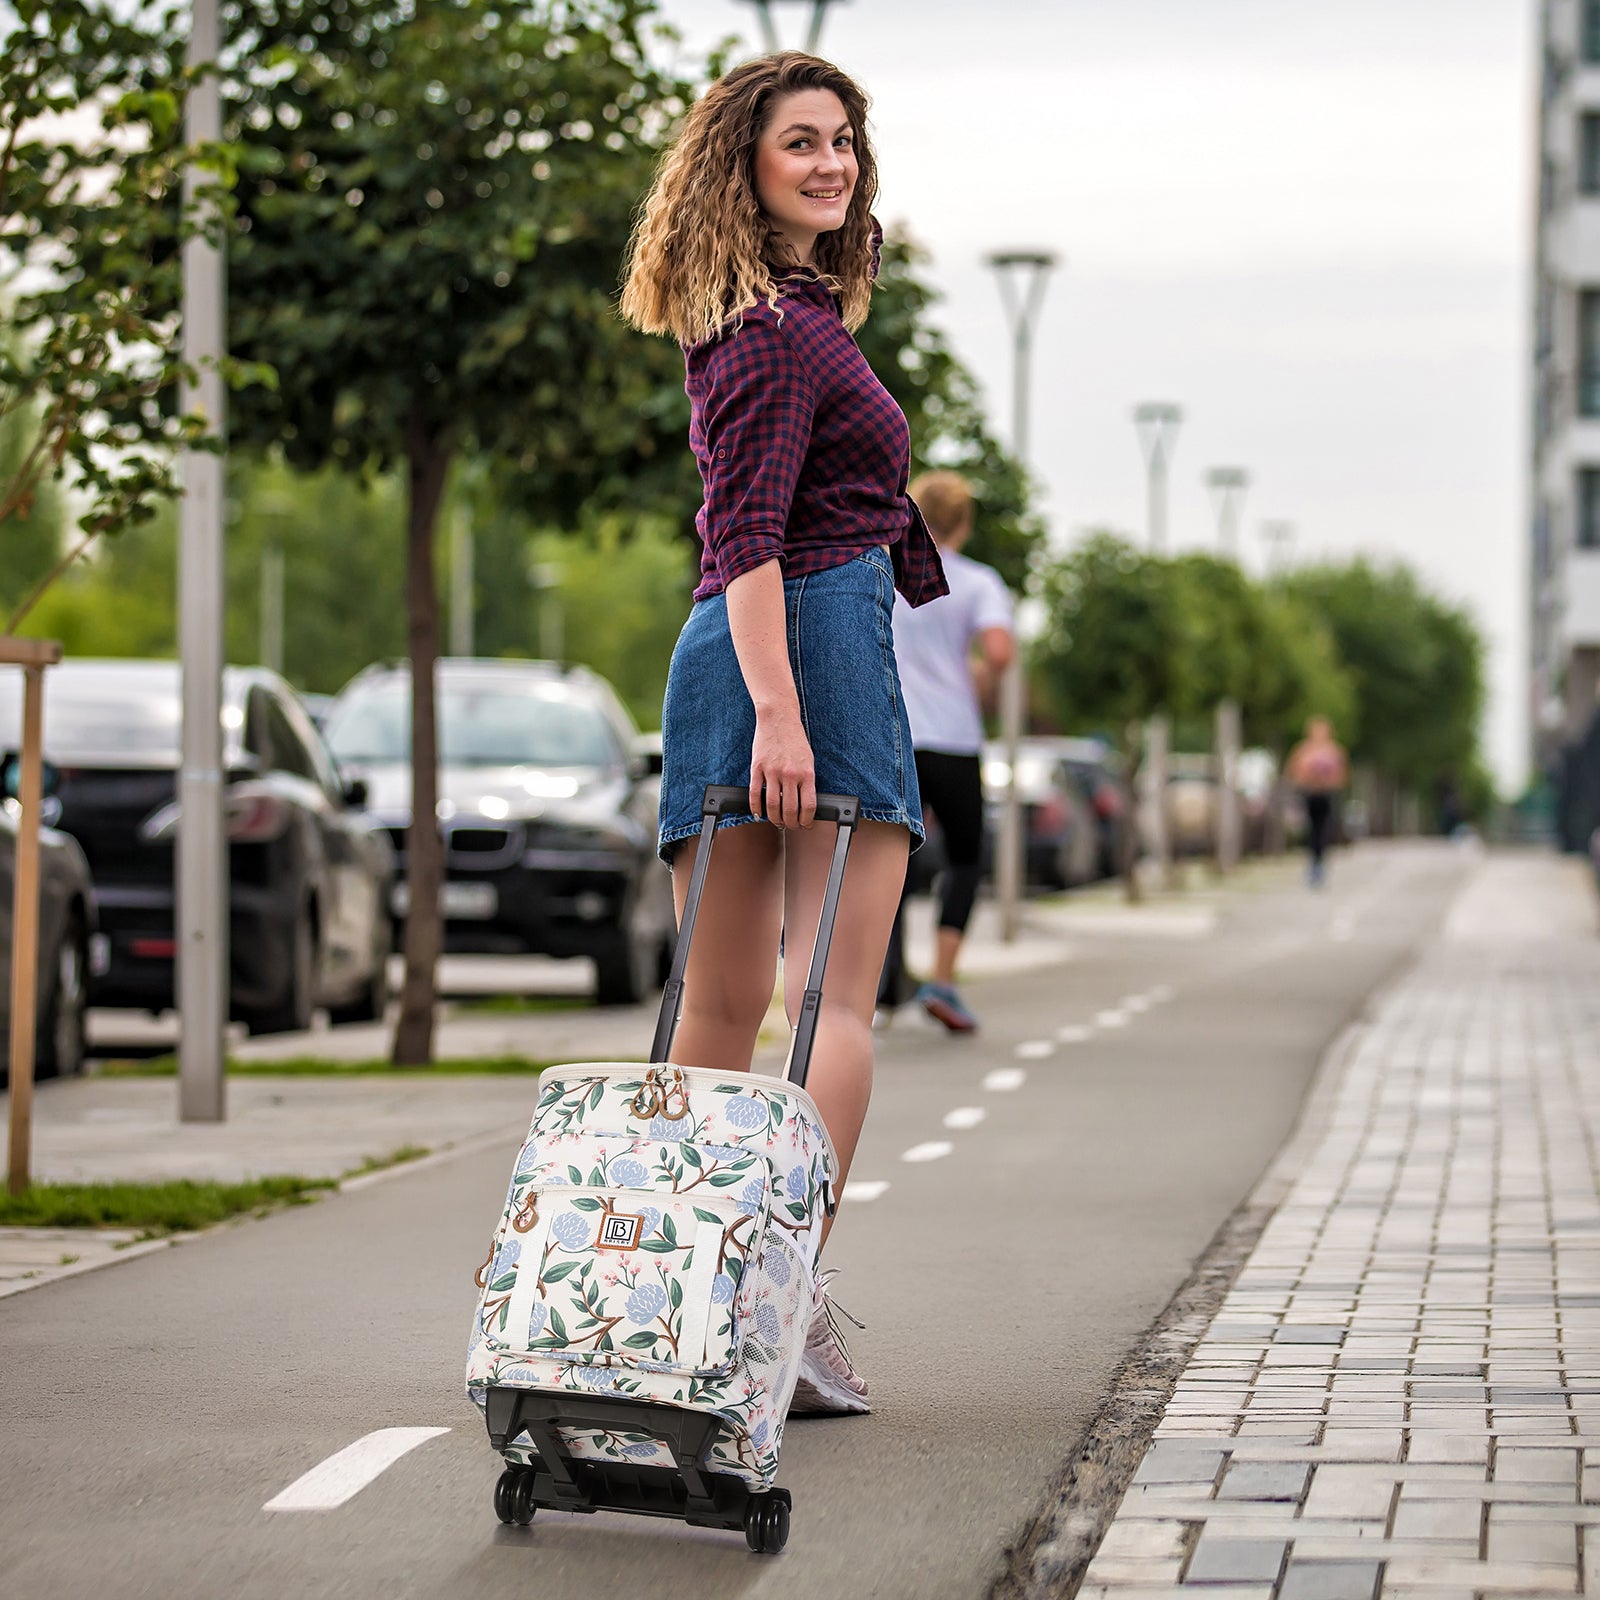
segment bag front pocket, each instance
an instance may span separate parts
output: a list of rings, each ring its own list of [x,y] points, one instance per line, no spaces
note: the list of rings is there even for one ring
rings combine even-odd
[[[685,1173],[713,1167],[714,1154],[688,1146],[641,1141],[637,1153],[612,1156],[605,1186],[533,1181],[514,1195],[515,1207],[500,1243],[479,1316],[490,1348],[588,1366],[629,1365],[652,1371],[713,1375],[728,1370],[737,1357],[740,1287],[767,1226],[772,1200],[770,1163],[758,1153],[714,1165],[733,1179],[710,1191],[683,1192],[672,1187]]]

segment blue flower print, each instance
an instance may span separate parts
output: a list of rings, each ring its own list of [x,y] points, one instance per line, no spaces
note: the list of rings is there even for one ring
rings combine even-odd
[[[648,1171],[644,1164],[630,1157],[621,1157],[612,1162],[610,1169],[610,1180],[615,1185],[625,1187],[641,1187],[648,1181]]]
[[[590,1243],[590,1225],[581,1214],[574,1212],[564,1212],[557,1217],[552,1226],[552,1232],[559,1243],[568,1250],[578,1250]]]
[[[653,1440],[627,1444],[623,1448],[623,1454],[629,1457],[639,1459],[653,1458],[657,1454],[658,1446]]]
[[[713,1303],[719,1305],[726,1305],[730,1303],[733,1297],[734,1285],[732,1278],[728,1274],[719,1272],[714,1279],[711,1289],[711,1298]]]
[[[683,1123],[672,1121],[657,1114],[649,1120],[646,1131],[648,1139],[675,1143],[683,1137]]]
[[[662,1214],[661,1209],[651,1206],[642,1207],[640,1214],[642,1221],[640,1236],[641,1240],[649,1237],[654,1234],[661,1222]]]
[[[739,1146],[731,1145],[705,1144],[701,1146],[703,1153],[708,1157],[717,1162],[729,1162],[737,1160],[748,1153]]]
[[[491,1282],[517,1263],[520,1254],[521,1242],[519,1238],[512,1237],[505,1240],[501,1245],[488,1276]]]
[[[804,1199],[808,1185],[808,1176],[804,1167],[794,1167],[786,1175],[785,1185],[789,1198],[796,1201]]]
[[[593,1388],[611,1387],[613,1379],[611,1370],[597,1366],[579,1366],[577,1373],[578,1380],[581,1385]]]
[[[791,1276],[791,1269],[786,1254],[780,1249],[773,1248],[765,1252],[762,1259],[762,1264],[767,1276],[775,1285],[782,1287],[787,1285]]]
[[[543,1302],[535,1302],[532,1308],[527,1338],[530,1342],[538,1338],[544,1329],[548,1314],[548,1308]]]
[[[750,1431],[750,1441],[758,1449],[764,1447],[769,1434],[769,1422],[767,1418],[761,1418]]]
[[[781,1340],[782,1329],[779,1315],[775,1307],[770,1302],[761,1304],[756,1317],[756,1328],[760,1336],[769,1344],[778,1344]]]
[[[625,1301],[625,1312],[631,1322],[641,1325],[651,1322],[663,1309],[667,1302],[667,1291],[658,1284],[645,1284],[634,1290]]]
[[[760,1206],[764,1197],[765,1189],[765,1182],[760,1176],[749,1179],[740,1194],[741,1203],[753,1210]]]
[[[749,1096],[736,1096],[727,1101],[726,1118],[734,1127],[752,1131],[767,1122],[767,1108],[764,1102]]]

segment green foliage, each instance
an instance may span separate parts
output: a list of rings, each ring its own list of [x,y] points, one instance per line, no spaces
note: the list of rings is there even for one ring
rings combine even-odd
[[[60,559],[66,514],[58,484],[47,478],[37,484],[27,504],[19,504],[9,517],[0,518],[0,623],[11,614]],[[38,437],[42,417],[36,401],[15,407],[0,419],[0,494],[5,493],[3,486],[18,483],[25,473],[25,462]]]
[[[1100,727],[1121,733],[1127,724],[1172,708],[1178,699],[1181,625],[1180,596],[1170,563],[1148,555],[1112,532],[1099,531],[1065,555],[1043,566],[1039,589],[1047,612],[1046,630],[1034,647],[1032,661],[1063,727]]]
[[[1406,787],[1425,791],[1441,773],[1467,774],[1476,757],[1485,696],[1483,639],[1468,614],[1427,593],[1409,570],[1398,564],[1382,567],[1358,560],[1345,566],[1323,566],[1299,571],[1287,582],[1287,592],[1328,626],[1352,678],[1358,723],[1349,745],[1356,760],[1368,762]]]
[[[293,1176],[269,1176],[237,1183],[182,1180],[146,1183],[37,1183],[18,1196],[0,1194],[0,1226],[137,1228],[148,1238],[207,1227],[244,1213],[259,1214],[286,1204],[303,1204],[336,1187],[336,1180]]]
[[[69,480],[85,502],[80,524],[87,536],[138,524],[174,493],[173,452],[205,441],[205,419],[177,412],[179,241],[203,226],[203,206],[225,208],[230,156],[218,145],[187,150],[182,142],[183,105],[190,81],[183,66],[183,11],[134,0],[14,0],[0,23],[0,271],[17,286],[0,351],[0,421],[26,419],[31,441],[0,478],[0,529],[14,537],[46,486]],[[186,201],[181,194],[182,173],[189,160],[211,175]],[[228,374],[241,382],[251,373],[231,362]]]

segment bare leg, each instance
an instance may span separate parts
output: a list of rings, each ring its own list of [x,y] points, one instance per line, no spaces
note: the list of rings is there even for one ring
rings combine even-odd
[[[939,984],[953,987],[956,979],[956,970],[960,949],[963,942],[963,931],[942,926],[936,930],[936,945],[933,981]]]
[[[838,1152],[840,1188],[848,1175],[870,1097],[872,1074],[872,1021],[880,972],[904,881],[909,845],[908,831],[895,825],[864,820],[852,845],[828,964],[807,1086]],[[798,1016],[836,835],[835,827],[822,823],[812,829],[787,832],[785,867],[785,1004],[792,1024]]]
[[[673,1063],[725,1071],[749,1071],[761,1022],[772,1002],[783,901],[783,835],[772,825],[757,823],[722,829],[713,849],[686,971],[682,1015],[670,1054]],[[680,925],[687,895],[696,841],[692,838],[681,845],[674,861],[673,888]]]

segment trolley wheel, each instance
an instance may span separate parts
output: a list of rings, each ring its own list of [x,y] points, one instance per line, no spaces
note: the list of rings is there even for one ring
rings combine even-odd
[[[513,1509],[514,1493],[520,1474],[520,1468],[508,1467],[499,1475],[494,1488],[493,1501],[496,1517],[501,1523],[510,1524],[513,1520]]]
[[[748,1546],[752,1552],[775,1554],[781,1552],[786,1544],[790,1527],[790,1509],[786,1501],[774,1495],[762,1495],[753,1498],[748,1502],[745,1515],[745,1533]]]
[[[531,1522],[537,1508],[532,1498],[535,1479],[535,1472],[525,1468],[520,1472],[512,1493],[511,1501],[512,1519],[517,1526],[525,1527]]]

